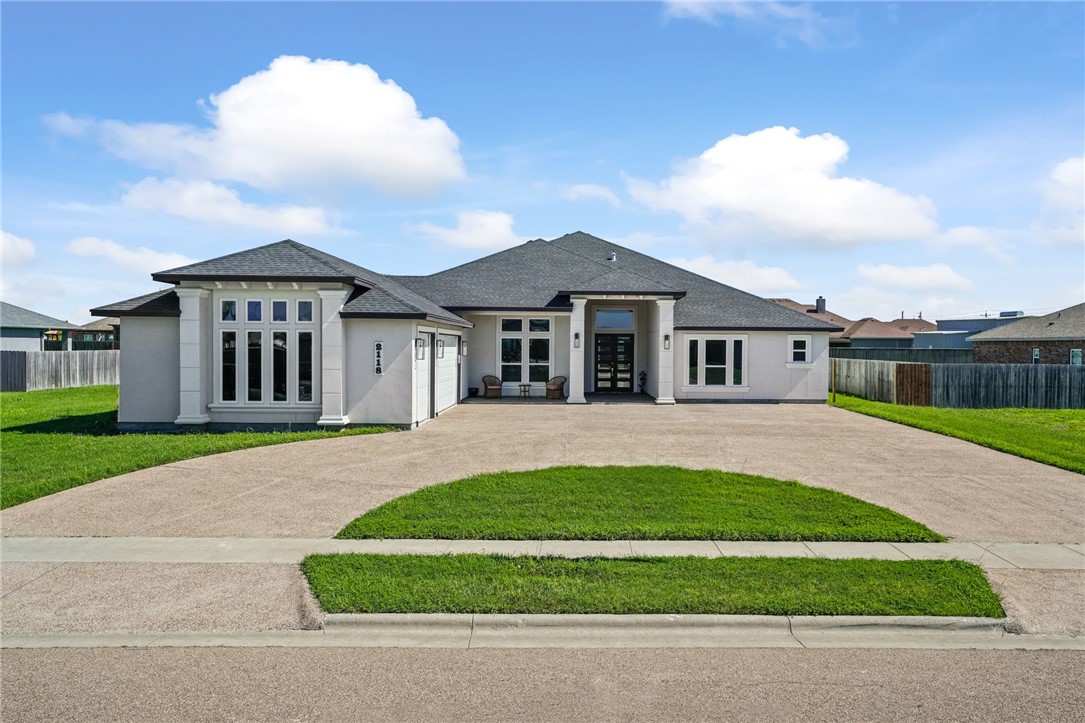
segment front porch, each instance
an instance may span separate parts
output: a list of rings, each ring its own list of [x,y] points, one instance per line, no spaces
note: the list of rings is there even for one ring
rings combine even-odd
[[[656,404],[655,398],[646,393],[589,393],[584,394],[586,404]],[[530,397],[508,396],[485,398],[481,396],[463,398],[460,404],[564,404],[568,402],[568,398],[553,399],[542,397]]]

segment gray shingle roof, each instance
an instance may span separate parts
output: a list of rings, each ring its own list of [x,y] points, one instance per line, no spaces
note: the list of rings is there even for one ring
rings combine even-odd
[[[1059,340],[1085,340],[1085,302],[1044,316],[1025,318],[970,336],[969,340],[973,342],[1006,341]]]
[[[758,297],[582,232],[577,232],[549,241],[539,239],[430,276],[396,277],[401,282],[445,307],[453,310],[570,308],[569,298],[560,291],[660,294],[685,295],[675,303],[675,327],[687,329],[832,331],[840,328],[777,305]],[[611,254],[617,255],[614,261],[607,260]]]
[[[75,329],[77,326],[55,318],[5,302],[0,301],[0,326],[8,328],[53,329]]]
[[[165,289],[126,300],[117,302],[90,310],[91,315],[120,317],[127,316],[174,317],[180,316],[179,299],[172,289]]]

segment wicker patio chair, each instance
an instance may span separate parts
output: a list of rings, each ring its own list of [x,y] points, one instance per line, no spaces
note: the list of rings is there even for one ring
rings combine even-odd
[[[502,382],[498,377],[491,375],[485,375],[482,379],[484,387],[484,398],[498,398],[502,396]]]
[[[564,386],[567,380],[566,376],[555,376],[547,382],[545,386],[546,390],[546,398],[551,399],[560,399],[564,398]]]

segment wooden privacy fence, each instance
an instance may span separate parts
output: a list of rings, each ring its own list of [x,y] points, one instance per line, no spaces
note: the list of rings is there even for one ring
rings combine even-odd
[[[899,404],[954,408],[1009,408],[1085,409],[1085,367],[1064,365],[958,364],[931,364],[845,359],[832,359],[836,391],[872,400]]]
[[[914,349],[910,348],[894,349],[830,347],[830,358],[874,360],[881,361],[932,363],[972,363],[972,349]]]
[[[119,351],[45,351],[41,352],[3,351],[0,355],[0,391],[32,391],[96,385],[119,385]]]

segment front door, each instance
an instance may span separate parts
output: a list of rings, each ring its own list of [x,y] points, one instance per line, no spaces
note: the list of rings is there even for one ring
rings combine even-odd
[[[620,392],[629,393],[634,391],[633,376],[634,335],[630,334],[595,334],[595,392]]]

